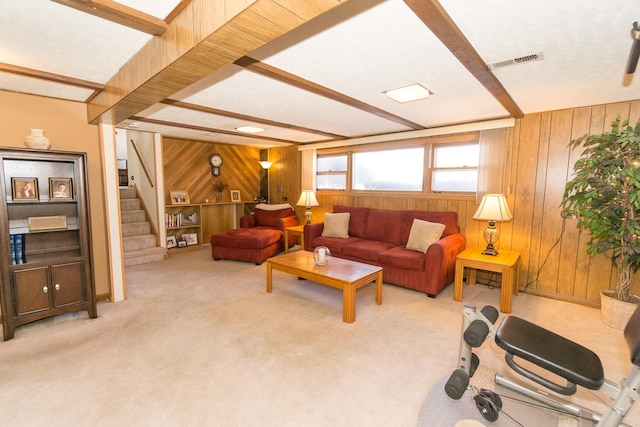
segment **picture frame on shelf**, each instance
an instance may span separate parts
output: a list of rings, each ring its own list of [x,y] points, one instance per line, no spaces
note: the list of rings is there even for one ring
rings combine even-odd
[[[178,240],[177,243],[179,248],[185,247],[187,246],[187,242],[184,240]]]
[[[235,203],[241,202],[240,191],[241,190],[230,190],[231,201]]]
[[[173,191],[169,191],[171,203],[172,205],[189,204],[190,202],[188,194],[189,193],[185,190],[177,190]]]
[[[49,196],[50,200],[72,200],[73,196],[72,179],[70,178],[52,177],[49,180]]]
[[[167,248],[174,248],[178,246],[177,243],[176,237],[174,236],[168,236],[167,239]]]
[[[38,185],[37,178],[33,177],[11,177],[12,191],[12,197],[13,201],[30,201],[39,200]]]
[[[197,237],[197,233],[186,233],[182,235],[182,237],[187,245],[197,245],[198,241]]]

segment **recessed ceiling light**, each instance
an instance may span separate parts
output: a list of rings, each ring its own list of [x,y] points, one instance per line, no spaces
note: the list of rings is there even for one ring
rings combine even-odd
[[[239,132],[250,133],[257,133],[262,132],[265,130],[264,129],[256,127],[250,126],[242,126],[235,129],[239,131]]]
[[[130,123],[127,127],[134,128],[138,128],[139,126],[139,124],[135,122]]]
[[[386,96],[395,101],[400,103],[404,103],[417,100],[424,99],[428,98],[431,93],[428,89],[419,84],[415,84],[408,86],[404,87],[390,90],[383,92]]]

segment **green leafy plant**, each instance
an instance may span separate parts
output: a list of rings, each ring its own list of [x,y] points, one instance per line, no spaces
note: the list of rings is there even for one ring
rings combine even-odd
[[[575,175],[566,185],[561,204],[564,217],[576,217],[578,221],[577,226],[582,231],[587,229],[590,233],[590,240],[587,245],[587,252],[591,256],[601,253],[608,255],[618,272],[615,294],[617,299],[627,302],[634,302],[631,293],[631,284],[633,275],[640,267],[640,119],[634,127],[629,126],[629,119],[622,122],[619,116],[611,123],[611,131],[597,135],[585,136],[570,142],[571,149],[585,148],[574,166]]]

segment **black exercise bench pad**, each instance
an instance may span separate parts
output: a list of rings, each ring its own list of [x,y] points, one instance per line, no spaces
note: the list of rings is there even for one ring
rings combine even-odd
[[[515,316],[508,316],[503,319],[496,333],[495,342],[503,349],[510,353],[545,369],[565,379],[569,382],[594,390],[600,389],[604,382],[604,373],[601,361],[594,352],[578,344],[548,330]]]

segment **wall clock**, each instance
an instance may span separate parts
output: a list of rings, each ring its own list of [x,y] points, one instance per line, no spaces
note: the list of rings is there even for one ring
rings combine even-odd
[[[209,163],[211,164],[212,170],[212,175],[215,176],[219,176],[221,172],[220,171],[221,165],[223,164],[223,160],[221,156],[219,154],[215,153],[209,157]]]

